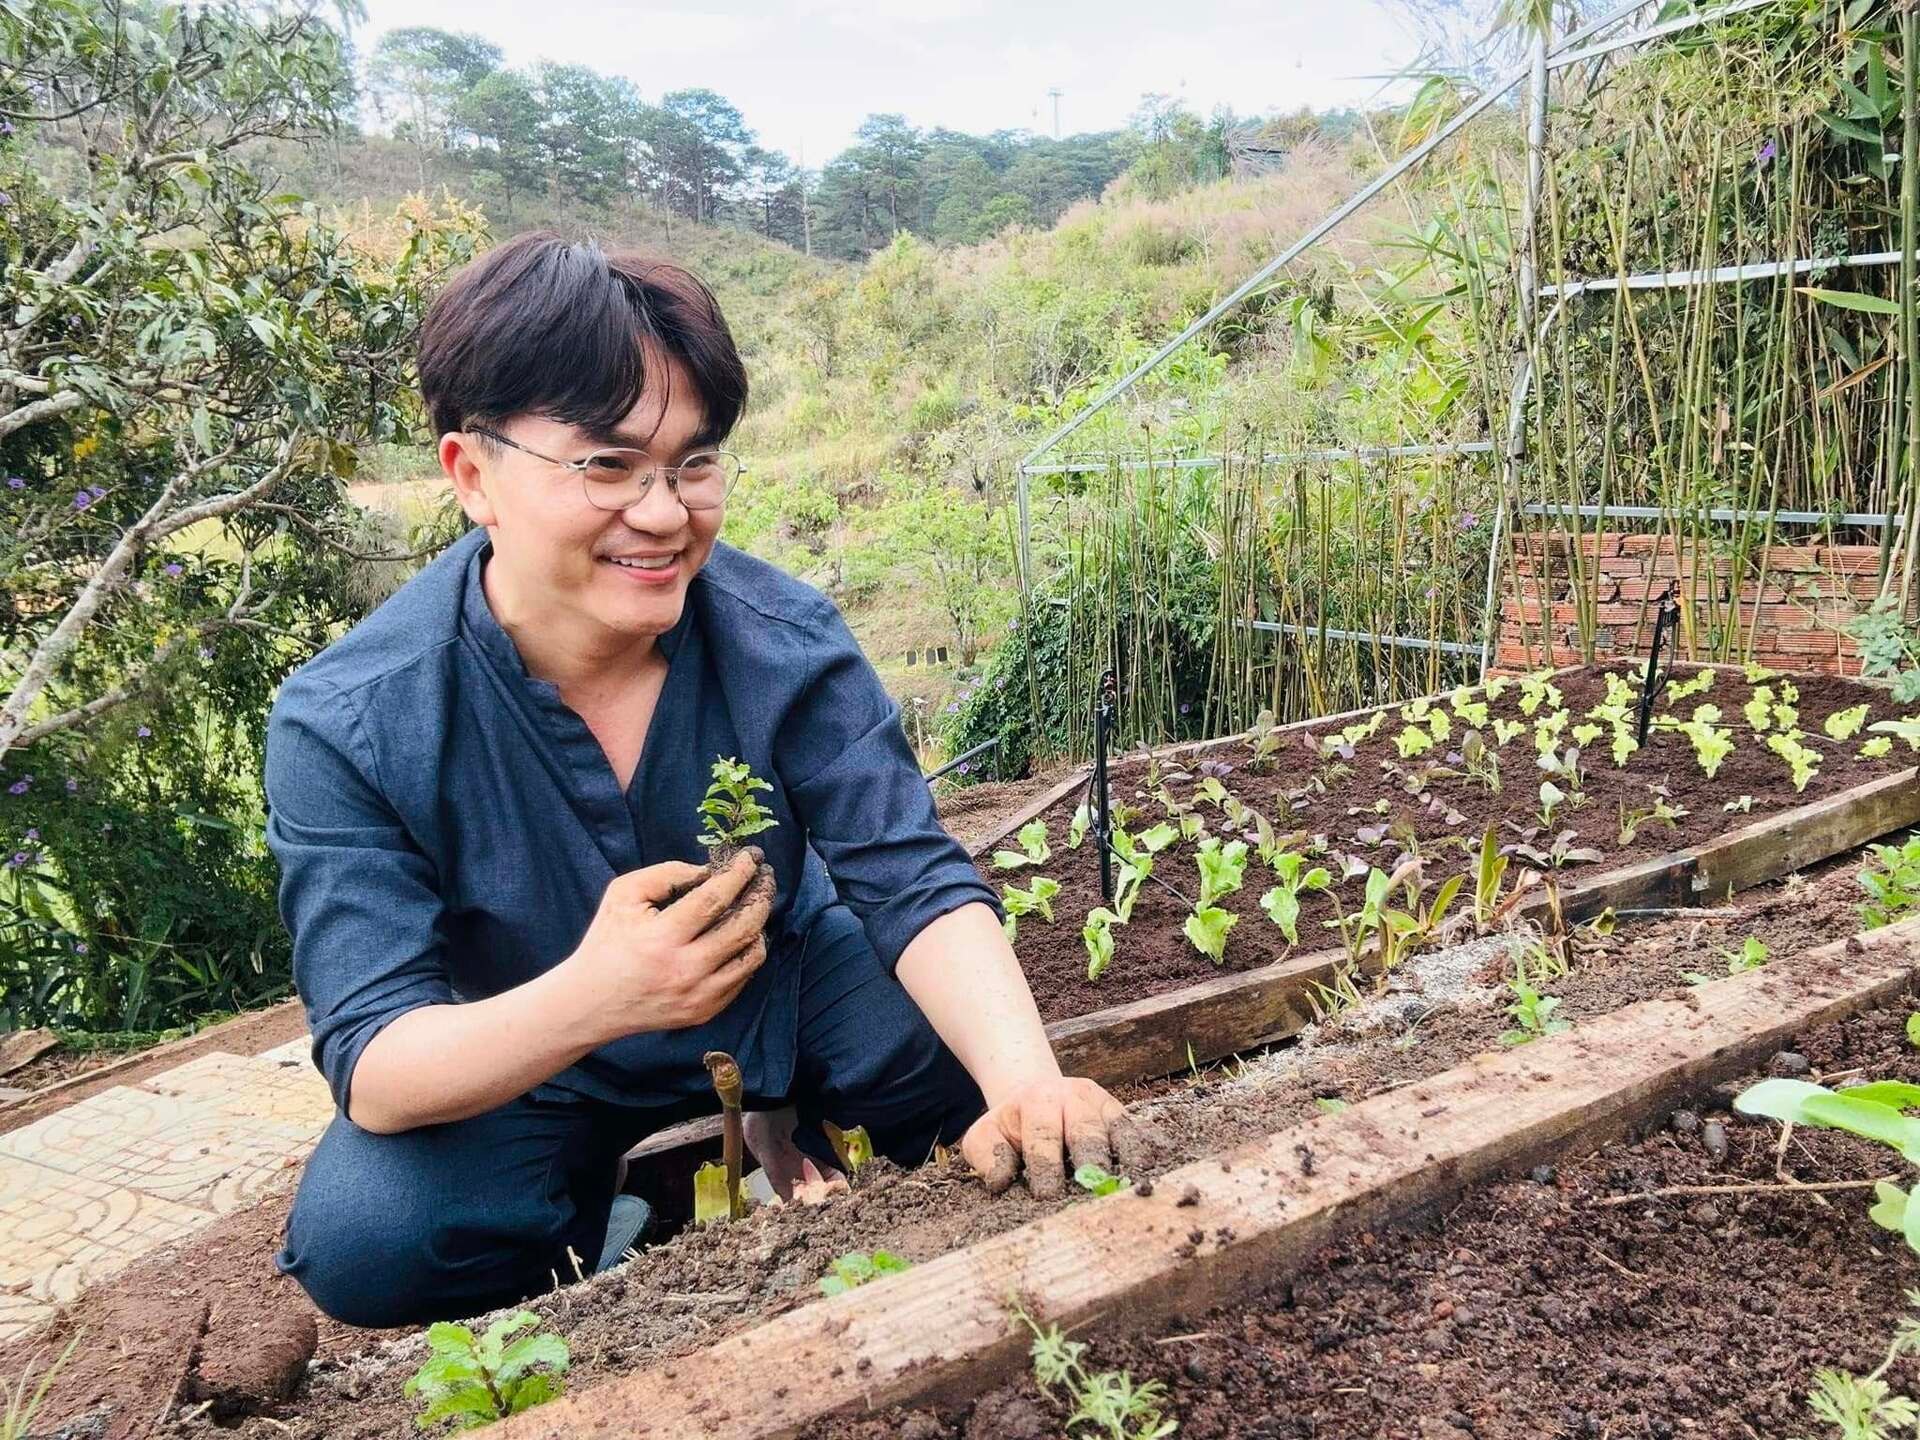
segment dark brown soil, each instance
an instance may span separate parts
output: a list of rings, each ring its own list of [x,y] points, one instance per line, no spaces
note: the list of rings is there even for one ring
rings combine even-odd
[[[885,1249],[917,1262],[1018,1226],[1055,1208],[1018,1191],[990,1199],[957,1161],[905,1174],[882,1163],[863,1173],[854,1193],[818,1209],[767,1209],[739,1223],[683,1234],[608,1275],[556,1292],[530,1306],[574,1348],[576,1388],[690,1350],[811,1300],[832,1259],[849,1251]],[[1166,1150],[1152,1174],[1316,1114],[1322,1098],[1358,1099],[1437,1073],[1499,1043],[1502,996],[1448,991],[1415,961],[1381,1002],[1270,1054],[1172,1081],[1130,1087],[1127,1099],[1161,1132]],[[209,1356],[230,1355],[238,1365],[248,1346],[202,1344],[191,1358],[184,1348],[197,1307],[279,1338],[311,1311],[300,1291],[270,1268],[285,1216],[285,1198],[223,1220],[199,1238],[150,1258],[94,1290],[61,1320],[55,1341],[84,1323],[90,1336],[46,1413],[57,1420],[95,1412],[101,1397],[156,1396],[140,1421],[157,1412],[164,1388],[185,1376],[171,1429],[212,1440],[215,1410],[195,1411],[195,1396],[210,1396]],[[1582,952],[1574,972],[1548,986],[1574,1023],[1675,987],[1679,970],[1712,966],[1715,946],[1735,947],[1751,932],[1780,954],[1855,930],[1853,865],[1834,862],[1813,878],[1749,891],[1734,910],[1624,932]],[[423,1358],[417,1335],[352,1331],[321,1320],[307,1388],[291,1402],[260,1404],[258,1418],[233,1421],[243,1436],[386,1436],[406,1433],[411,1412],[399,1386]],[[50,1353],[45,1338],[0,1349],[0,1375],[19,1374],[29,1355]]]
[[[1753,691],[1739,670],[1721,669],[1712,688],[1677,705],[1683,718],[1704,702],[1718,705],[1736,746],[1709,781],[1684,737],[1659,731],[1621,767],[1614,766],[1603,735],[1584,755],[1586,804],[1556,817],[1555,830],[1570,829],[1607,858],[1562,872],[1577,877],[1705,842],[1719,834],[1907,767],[1912,761],[1904,745],[1882,760],[1856,758],[1865,732],[1842,744],[1827,740],[1820,728],[1827,715],[1863,702],[1872,706],[1867,723],[1901,714],[1883,690],[1834,677],[1797,676],[1799,726],[1828,759],[1803,792],[1793,790],[1788,766],[1747,729],[1740,710]],[[1505,821],[1532,826],[1542,778],[1533,743],[1533,719],[1521,713],[1517,683],[1489,708],[1493,717],[1525,722],[1527,729],[1500,750],[1502,791],[1496,795],[1466,777],[1435,779],[1429,790],[1444,803],[1429,810],[1381,766],[1443,761],[1448,744],[1457,745],[1465,726],[1454,718],[1452,740],[1411,761],[1401,761],[1392,738],[1405,728],[1396,711],[1339,771],[1320,766],[1296,736],[1257,774],[1245,743],[1211,749],[1203,758],[1233,766],[1221,783],[1303,850],[1321,836],[1326,852],[1309,861],[1340,874],[1340,855],[1391,870],[1403,850],[1392,837],[1363,844],[1360,831],[1384,825],[1410,825],[1428,862],[1430,884],[1467,869],[1485,826]],[[1052,925],[1034,915],[1020,921],[1015,946],[1045,1020],[1062,1019],[1176,989],[1220,972],[1181,933],[1188,905],[1149,879],[1127,925],[1115,929],[1116,959],[1098,982],[1088,982],[1081,922],[1101,901],[1096,847],[1065,845],[1077,793],[1046,812],[1053,857],[1035,869],[997,870],[983,857],[981,871],[996,887],[1044,873],[1061,883]],[[1227,941],[1223,969],[1242,970],[1273,963],[1292,949],[1258,904],[1273,878],[1251,855],[1242,889],[1218,902],[1241,917]],[[1571,731],[1605,696],[1604,666],[1557,678],[1571,720],[1561,743],[1572,745]],[[1147,762],[1135,760],[1115,770],[1114,801],[1139,806],[1138,830],[1166,818],[1147,785]],[[1620,810],[1650,808],[1649,785],[1665,785],[1672,804],[1689,812],[1674,825],[1643,823],[1632,845],[1619,844]],[[1297,929],[1305,951],[1337,945],[1333,899],[1306,893]],[[1183,842],[1158,856],[1155,875],[1191,899],[1199,884],[1193,844]],[[1159,767],[1176,801],[1191,802],[1204,777],[1186,760]],[[1340,888],[1340,905],[1357,910],[1365,880],[1356,877]],[[1217,808],[1201,806],[1210,830],[1232,838]],[[1745,796],[1751,807],[1730,814],[1723,806]],[[1628,676],[1637,693],[1640,678],[1628,667],[1611,667]],[[1519,839],[1503,828],[1503,844]]]
[[[1880,1364],[1902,1313],[1915,1257],[1867,1219],[1867,1191],[1791,1194],[1775,1180],[1776,1127],[1720,1108],[1751,1075],[1644,1140],[1474,1192],[1442,1217],[1329,1245],[1296,1275],[1275,1278],[1253,1300],[1174,1319],[1154,1335],[1092,1340],[1084,1365],[1162,1384],[1182,1440],[1284,1440],[1363,1436],[1386,1440],[1542,1440],[1547,1437],[1767,1439],[1831,1433],[1804,1404],[1818,1366],[1864,1374]],[[835,1421],[809,1433],[813,1440],[876,1440],[903,1435],[991,1440],[1060,1433],[1067,1409],[1026,1379],[954,1413],[902,1412]],[[1810,1031],[1792,1046],[1818,1073],[1852,1072],[1862,1078],[1920,1080],[1920,1056],[1904,1037],[1908,1003]],[[1832,1132],[1795,1132],[1786,1172],[1799,1183],[1865,1180],[1906,1168],[1885,1148]],[[1906,1356],[1885,1374],[1896,1395],[1920,1388],[1920,1364]],[[1732,1194],[1651,1194],[1677,1186],[1764,1186]]]

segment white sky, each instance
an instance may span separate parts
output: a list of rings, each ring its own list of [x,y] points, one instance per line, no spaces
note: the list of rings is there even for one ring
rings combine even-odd
[[[1060,133],[1118,129],[1149,90],[1178,95],[1203,116],[1221,102],[1243,115],[1365,102],[1380,92],[1379,76],[1410,64],[1419,49],[1411,29],[1384,0],[1059,0],[727,0],[665,8],[586,0],[366,0],[368,20],[356,37],[362,55],[389,29],[417,24],[478,33],[502,48],[510,65],[546,58],[628,76],[650,102],[667,91],[705,85],[731,99],[761,142],[817,168],[850,142],[856,125],[869,113],[899,112],[915,125],[982,133],[1003,128],[1052,133],[1051,86],[1061,88]]]

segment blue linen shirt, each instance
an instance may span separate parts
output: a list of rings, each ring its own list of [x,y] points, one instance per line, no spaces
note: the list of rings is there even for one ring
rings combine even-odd
[[[891,700],[836,609],[819,591],[723,543],[690,582],[682,618],[657,641],[670,664],[636,769],[624,794],[598,741],[552,683],[532,677],[486,600],[480,577],[493,548],[486,530],[461,537],[366,618],[283,681],[269,718],[266,749],[267,844],[280,865],[279,909],[292,938],[294,978],[308,1015],[316,1060],[344,1112],[357,1057],[387,1022],[416,1007],[492,996],[546,972],[577,947],[614,875],[665,860],[705,861],[697,812],[716,756],[740,757],[774,787],[763,798],[779,825],[757,836],[778,881],[766,962],[726,1010],[702,1027],[629,1036],[598,1049],[551,1082],[591,1098],[631,1105],[669,1104],[709,1088],[700,1055],[719,1047],[740,1059],[750,1094],[782,1096],[794,1075],[800,955],[812,923],[838,898],[858,916],[887,967],[930,920],[970,902],[1000,903],[938,817]]]

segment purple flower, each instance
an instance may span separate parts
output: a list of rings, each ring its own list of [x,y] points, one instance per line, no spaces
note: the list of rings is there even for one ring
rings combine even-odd
[[[149,727],[145,725],[137,727],[136,734],[138,738],[147,738],[151,736],[151,731]]]
[[[29,863],[30,858],[28,851],[15,851],[8,861],[9,868],[19,868]]]
[[[8,786],[8,793],[16,796],[26,794],[30,788],[32,777],[28,775]]]
[[[969,773],[971,768],[970,762],[964,762],[957,767],[957,773],[963,775]]]
[[[1437,597],[1437,586],[1428,586],[1425,592],[1425,599],[1431,601]]]
[[[76,492],[73,502],[73,509],[78,510],[85,510],[92,502],[92,498],[86,491]]]
[[[1017,631],[1019,624],[1018,618],[1016,617],[1009,620],[1008,627],[1008,631]]]
[[[1468,511],[1461,516],[1459,526],[1461,532],[1466,533],[1476,529],[1479,522],[1478,512]]]
[[[0,207],[7,207],[12,205],[12,197],[6,192],[0,190]]]
[[[11,135],[14,131],[14,127],[11,121],[4,120],[0,120],[0,136]]]
[[[69,779],[65,783],[65,787],[68,793],[76,793],[79,787],[77,780]]]
[[[40,838],[40,833],[36,827],[30,827],[25,833],[25,839],[31,841],[38,841]]]
[[[183,566],[177,562],[171,562],[163,567],[163,573],[170,577],[177,577],[183,573]]]
[[[1190,704],[1183,702],[1179,708],[1179,712],[1182,716],[1188,714],[1190,710]]]
[[[104,498],[107,492],[104,487],[96,485],[89,488],[88,492],[92,498],[97,499]]]
[[[958,712],[959,706],[957,702],[950,702],[945,708],[945,713],[953,714]]]
[[[199,646],[197,652],[199,657],[203,660],[212,660],[214,652],[210,646]]]
[[[75,953],[84,955],[88,953],[88,945],[83,941],[76,941],[74,947]]]
[[[27,482],[23,477],[17,476],[12,476],[7,478],[7,484],[10,489],[18,490],[24,488]]]
[[[1772,139],[1768,139],[1763,145],[1756,156],[1756,166],[1764,166],[1773,160],[1777,154],[1776,142]]]

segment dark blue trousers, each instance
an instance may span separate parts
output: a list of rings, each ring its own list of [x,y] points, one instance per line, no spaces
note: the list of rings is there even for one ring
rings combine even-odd
[[[511,1304],[576,1277],[569,1250],[590,1270],[604,1242],[619,1157],[648,1135],[685,1117],[685,1112],[620,1107],[544,1086],[496,1109],[466,1120],[389,1135],[372,1134],[337,1114],[306,1165],[277,1266],[298,1281],[321,1310],[348,1324],[386,1327],[470,1316]],[[852,912],[838,905],[825,910],[802,948],[796,1073],[789,1097],[747,1097],[752,1109],[792,1102],[799,1114],[795,1145],[825,1162],[834,1158],[820,1122],[866,1127],[878,1153],[902,1165],[922,1163],[937,1143],[953,1145],[986,1106],[976,1085],[873,950]]]

